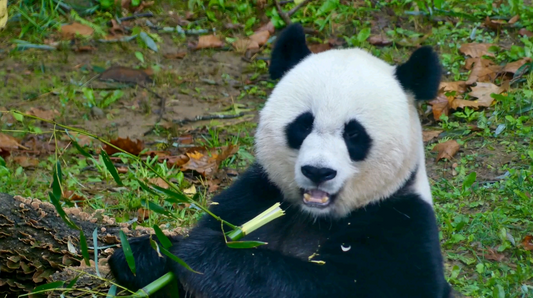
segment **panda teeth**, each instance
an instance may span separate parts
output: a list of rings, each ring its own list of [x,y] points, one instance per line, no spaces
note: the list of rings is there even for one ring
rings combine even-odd
[[[307,193],[304,193],[304,200],[308,202],[311,200],[311,195]]]
[[[327,203],[329,201],[329,197],[325,196],[321,199],[322,204],[323,203]]]

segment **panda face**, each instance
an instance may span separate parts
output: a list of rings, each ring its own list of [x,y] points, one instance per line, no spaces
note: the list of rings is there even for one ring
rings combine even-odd
[[[361,50],[351,49],[347,50],[335,50],[308,56],[285,75],[276,87],[261,113],[256,140],[257,157],[273,182],[281,188],[288,200],[317,215],[343,215],[355,208],[390,195],[404,183],[416,166],[420,132],[416,110],[395,76],[395,68]]]
[[[400,189],[416,171],[414,184],[424,198],[430,202],[431,196],[425,172],[421,128],[414,100],[433,98],[436,94],[440,78],[440,70],[436,56],[430,49],[416,51],[408,62],[398,67],[392,66],[360,49],[331,50],[318,54],[302,53],[302,35],[294,34],[294,27],[290,28],[278,38],[277,52],[274,48],[270,74],[282,77],[261,112],[256,138],[256,153],[258,161],[266,171],[270,180],[281,189],[286,200],[316,216],[342,217],[353,210],[388,197]],[[287,67],[286,71],[280,72],[280,62]],[[417,75],[413,71],[422,73]]]

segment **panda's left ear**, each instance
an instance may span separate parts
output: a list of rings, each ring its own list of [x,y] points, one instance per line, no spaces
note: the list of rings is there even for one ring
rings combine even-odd
[[[436,98],[441,80],[442,72],[442,68],[438,56],[431,47],[422,47],[413,52],[408,61],[396,67],[396,76],[404,89],[413,93],[416,100],[430,100]]]
[[[269,72],[272,79],[279,79],[289,70],[310,54],[312,53],[307,46],[306,41],[305,34],[302,26],[297,23],[293,23],[283,30],[278,36],[273,49],[269,68]]]

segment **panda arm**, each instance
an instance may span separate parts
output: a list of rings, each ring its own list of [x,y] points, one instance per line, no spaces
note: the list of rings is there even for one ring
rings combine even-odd
[[[276,251],[261,248],[251,249],[237,249],[229,248],[225,243],[222,233],[208,228],[199,228],[192,232],[190,236],[179,244],[172,252],[181,258],[195,270],[203,274],[198,274],[191,272],[176,264],[173,266],[173,271],[186,289],[201,297],[224,298],[239,297],[327,297],[334,295],[345,297],[353,293],[353,281],[336,273],[330,264],[321,265],[286,256]]]

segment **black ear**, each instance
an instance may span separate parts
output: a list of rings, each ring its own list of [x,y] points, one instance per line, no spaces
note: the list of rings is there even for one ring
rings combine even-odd
[[[297,64],[304,58],[310,54],[312,54],[306,44],[305,34],[303,28],[300,24],[294,23],[283,30],[278,37],[273,49],[269,69],[270,75],[272,79],[279,79],[289,70]]]
[[[399,65],[396,70],[396,76],[404,89],[413,93],[416,100],[430,100],[436,98],[438,91],[442,73],[442,68],[437,55],[431,47],[421,47],[414,52],[406,63]]]

